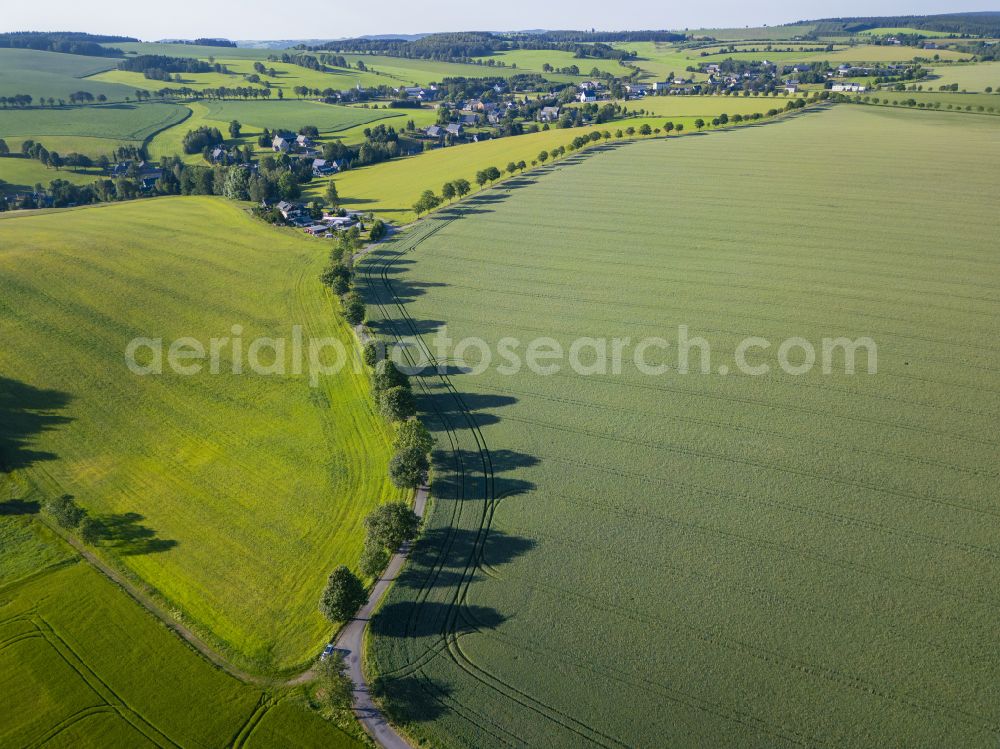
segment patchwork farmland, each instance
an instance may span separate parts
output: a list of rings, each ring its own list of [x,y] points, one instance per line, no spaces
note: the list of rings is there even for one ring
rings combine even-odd
[[[1000,365],[994,339],[1000,305],[1000,184],[999,13],[831,19],[744,29],[436,33],[323,40],[331,22],[346,33],[352,12],[309,14],[306,6],[270,10],[266,30],[317,38],[235,43],[206,34],[262,34],[249,6],[218,28],[208,8],[176,18],[200,39],[152,42],[85,32],[0,32],[0,691],[0,747],[446,747],[995,747],[1000,739],[998,596]],[[415,372],[381,360],[384,342],[398,364],[436,363]],[[96,31],[108,0],[86,6]]]
[[[578,336],[676,336],[680,324],[712,342],[712,373],[648,377],[627,364],[622,374],[500,375],[495,364],[480,375],[422,376],[420,408],[436,433],[435,513],[406,571],[373,625],[372,657],[397,718],[412,735],[441,746],[650,746],[916,745],[987,746],[996,742],[1000,721],[992,687],[998,667],[992,622],[997,590],[997,357],[991,340],[1000,276],[992,248],[980,239],[998,233],[998,125],[991,119],[853,107],[708,136],[644,142],[574,157],[445,211],[381,249],[363,265],[377,330],[387,337],[417,335],[433,353],[433,335],[445,326],[452,340],[552,337],[565,348]],[[716,370],[748,334],[773,339],[872,335],[878,343],[878,374],[722,375]],[[936,183],[900,182],[894,168],[916,152]]]
[[[4,542],[0,568],[0,594],[5,602],[0,617],[0,679],[5,695],[5,720],[0,723],[0,745],[9,746],[45,745],[83,747],[224,746],[238,738],[242,746],[263,748],[288,746],[349,748],[364,746],[357,739],[318,718],[307,706],[302,690],[286,689],[267,691],[241,683],[213,668],[88,565],[31,515],[37,502],[29,499],[4,500],[0,517],[0,538]],[[52,393],[41,392],[36,397],[52,407]],[[164,685],[183,684],[184,689],[164,689]],[[155,669],[159,678],[149,678],[150,669]]]

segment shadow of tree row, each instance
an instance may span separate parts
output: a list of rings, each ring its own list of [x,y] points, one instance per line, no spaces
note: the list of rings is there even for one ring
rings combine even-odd
[[[68,406],[73,398],[67,393],[52,389],[37,388],[24,382],[0,375],[0,471],[8,472],[28,468],[36,462],[54,460],[57,456],[50,452],[37,450],[31,446],[40,434],[71,422],[71,418],[57,412]]]

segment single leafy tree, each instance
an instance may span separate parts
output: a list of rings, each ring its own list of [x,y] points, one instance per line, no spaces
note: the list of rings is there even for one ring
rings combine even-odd
[[[75,528],[80,525],[85,516],[84,510],[78,506],[72,496],[65,494],[45,500],[43,508],[56,522],[60,526],[67,529]]]
[[[4,139],[0,139],[0,156],[4,157],[9,155],[10,150],[8,145]]]
[[[442,187],[442,197],[446,200],[452,200],[456,197],[457,193],[455,186],[453,182],[446,182]]]
[[[334,206],[339,205],[339,196],[336,185],[334,180],[331,179],[328,184],[325,191],[325,197],[328,203]]]
[[[78,526],[78,533],[82,541],[89,545],[95,545],[102,537],[102,530],[100,524],[96,521],[89,517],[84,516],[81,520]]]
[[[347,674],[347,666],[341,653],[334,651],[324,660],[320,661],[317,669],[322,687],[323,697],[338,720],[347,720],[351,716],[354,684]]]
[[[386,236],[388,230],[386,225],[381,219],[375,219],[373,222],[369,231],[369,240],[372,242],[378,242]]]
[[[365,518],[364,523],[366,530],[366,544],[392,550],[397,549],[403,542],[414,538],[419,528],[420,519],[406,503],[401,501],[382,504],[377,507]]]
[[[233,140],[240,137],[242,125],[239,121],[234,119],[229,123],[228,130],[230,135]]]
[[[385,547],[372,543],[366,543],[363,549],[359,562],[359,568],[363,575],[370,578],[375,578],[385,569],[389,562],[390,556],[389,552]]]
[[[367,600],[367,595],[364,587],[360,579],[344,565],[340,565],[331,574],[321,599],[319,609],[331,622],[342,622],[350,619]]]
[[[433,449],[434,439],[422,422],[415,418],[406,420],[398,425],[394,440],[394,448],[399,452],[409,449],[416,449],[423,454],[427,454]]]
[[[366,343],[363,348],[362,357],[365,363],[370,367],[374,368],[385,356],[385,345],[380,341],[374,340]]]
[[[344,316],[348,323],[352,325],[359,325],[364,321],[366,312],[364,303],[360,296],[357,292],[351,292],[345,297],[344,304]]]
[[[416,410],[412,393],[408,387],[392,387],[380,392],[378,399],[379,409],[385,419],[392,421],[398,421],[406,419],[414,415]]]
[[[373,379],[374,386],[377,391],[383,391],[395,387],[401,387],[409,389],[410,385],[407,375],[399,370],[393,361],[389,359],[384,359],[376,364]]]
[[[422,485],[425,480],[429,466],[426,454],[417,448],[408,448],[395,454],[389,464],[389,477],[397,487],[414,489]]]
[[[454,181],[453,183],[455,187],[456,193],[459,198],[463,197],[471,192],[471,185],[469,181],[463,178]]]

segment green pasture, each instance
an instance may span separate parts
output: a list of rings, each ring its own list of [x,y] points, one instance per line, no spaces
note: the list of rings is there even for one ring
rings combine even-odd
[[[958,84],[960,90],[982,92],[987,87],[992,87],[995,92],[1000,91],[1000,62],[983,62],[969,65],[950,65],[935,67],[932,72],[935,77],[924,81],[925,87],[930,86],[935,88],[941,85]]]
[[[313,101],[275,101],[271,102],[249,101],[212,100],[205,102],[207,119],[228,123],[234,119],[244,124],[259,128],[296,130],[305,125],[315,125],[321,133],[345,130],[358,125],[366,125],[382,118],[398,115],[402,110],[365,108],[324,104]]]
[[[991,118],[842,105],[764,124],[690,137],[650,140],[578,154],[435,215],[385,245],[361,265],[375,330],[386,337],[416,335],[433,354],[437,335],[485,340],[494,356],[483,373],[462,373],[483,360],[473,345],[441,375],[417,377],[421,411],[436,435],[434,507],[427,529],[372,627],[371,654],[395,717],[433,746],[740,746],[993,746],[1000,732],[997,540],[1000,526],[996,425],[1000,407],[1000,358],[994,342],[1000,282],[998,263],[1000,124]],[[853,376],[835,351],[829,374],[783,372],[776,349],[798,337],[820,349],[823,337],[873,338],[878,370],[869,375],[863,350]],[[556,357],[557,371],[540,375],[525,364],[528,342],[551,337],[566,353],[580,337],[583,374]],[[737,370],[735,349],[754,335],[771,346],[753,349],[747,363],[770,368],[755,376]],[[644,373],[634,363],[635,344],[651,337],[669,342],[644,352],[645,362],[668,370]],[[678,372],[680,325],[695,339],[687,375]],[[608,368],[601,370],[590,338],[607,342]],[[627,339],[620,371],[614,368],[612,339]],[[501,339],[522,365],[515,373],[497,347]],[[900,179],[902,164],[934,179]]]
[[[37,184],[48,185],[52,180],[63,179],[75,184],[88,184],[105,175],[101,170],[94,168],[75,170],[64,168],[58,170],[44,166],[38,160],[16,157],[0,158],[0,179],[7,184],[0,187],[0,191],[16,192],[32,188]],[[69,153],[56,146],[57,142],[51,145],[48,139],[43,143],[46,147],[61,153]]]
[[[66,54],[33,50],[0,48],[0,96],[12,96],[18,94],[29,94],[38,102],[41,97],[68,100],[70,94],[79,91],[87,91],[96,96],[102,93],[111,100],[122,100],[131,93],[128,89],[109,83],[94,80],[91,76],[113,68],[118,64],[118,59]]]
[[[618,78],[630,72],[614,60],[592,58],[577,58],[571,52],[556,50],[519,50],[500,52],[481,58],[484,62],[490,58],[507,64],[502,68],[486,68],[487,71],[495,70],[504,72],[485,73],[499,75],[509,75],[513,73],[536,73],[554,81],[572,81],[579,80],[583,77],[589,78],[593,68],[610,73]],[[543,66],[546,62],[557,69],[576,65],[580,70],[580,76],[570,76],[554,73],[543,73]]]
[[[236,681],[207,662],[115,586],[79,559],[32,515],[36,504],[6,499],[0,521],[0,595],[5,603],[0,613],[0,685],[4,692],[5,720],[0,722],[0,744],[7,746],[51,746],[82,747],[227,746],[238,735],[251,747],[361,747],[357,741],[308,710],[294,691],[278,688],[271,693]],[[9,576],[10,562],[21,554],[21,547],[35,548],[33,577]],[[15,531],[19,543],[8,545]],[[61,564],[52,564],[55,553]]]
[[[955,35],[945,32],[907,27],[878,27],[859,32],[859,36],[875,36],[898,35],[902,34],[909,35],[919,35],[930,38],[937,38],[953,36]]]
[[[731,116],[735,114],[748,115],[755,113],[764,113],[771,109],[782,109],[790,98],[783,95],[775,97],[761,96],[737,96],[714,95],[710,96],[646,96],[642,98],[616,102],[623,105],[632,113],[639,116],[666,117],[714,117],[724,113]]]
[[[894,103],[905,106],[907,101],[911,99],[920,104],[942,110],[969,112],[993,114],[1000,113],[1000,96],[985,94],[971,94],[936,92],[904,92],[876,91],[869,95],[880,100],[880,104],[889,103]]]
[[[266,672],[298,667],[312,659],[331,631],[315,602],[332,567],[357,562],[362,543],[361,519],[377,502],[400,497],[385,475],[390,452],[388,430],[373,409],[366,375],[351,366],[310,383],[306,364],[300,376],[293,369],[294,326],[300,326],[303,339],[331,337],[353,354],[355,337],[318,281],[330,245],[255,221],[224,199],[177,197],[100,206],[43,214],[3,214],[0,254],[0,370],[14,395],[0,425],[5,465],[19,470],[41,496],[70,493],[108,530],[95,549],[238,664]],[[192,337],[208,349],[212,338],[240,339],[237,353],[225,346],[215,375],[207,363],[199,374],[181,376],[164,363],[164,374],[140,376],[126,368],[125,348],[134,337],[163,338],[166,349],[175,339]],[[285,375],[254,373],[247,360],[249,345],[260,336],[285,340]],[[267,347],[258,356],[265,367],[275,356]]]
[[[189,116],[189,110],[182,105],[165,102],[147,102],[23,109],[0,109],[0,134],[14,150],[24,138],[43,143],[47,149],[64,154],[74,151],[91,155],[108,154],[119,144],[137,145],[156,134],[182,122]]]
[[[166,82],[146,79],[142,73],[119,70],[113,70],[94,76],[98,80],[153,91],[163,88],[190,87],[196,89],[223,87],[242,87],[263,88],[263,80],[271,83],[272,95],[277,100],[277,91],[282,89],[284,98],[297,98],[293,88],[300,86],[322,89],[330,88],[338,90],[355,88],[359,83],[364,87],[393,84],[383,77],[370,73],[335,68],[333,72],[317,71],[289,63],[261,60],[268,69],[274,68],[276,75],[272,77],[266,74],[261,76],[261,83],[250,83],[244,76],[253,74],[253,60],[219,57],[214,60],[227,66],[229,73],[182,73],[180,82]]]

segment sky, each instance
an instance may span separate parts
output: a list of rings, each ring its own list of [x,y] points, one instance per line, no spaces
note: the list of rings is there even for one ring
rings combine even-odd
[[[465,0],[380,0],[375,3],[321,0],[213,2],[202,0],[141,0],[46,0],[43,14],[32,2],[7,2],[0,18],[0,31],[61,30],[134,36],[146,41],[167,38],[225,37],[233,40],[335,38],[377,34],[404,34],[458,30],[585,29],[614,30],[699,28],[774,25],[798,20],[836,16],[920,14],[997,9],[979,5],[957,8],[953,0],[845,0],[836,4],[814,0],[802,0],[793,7],[777,3],[754,3],[738,0],[670,4],[660,1],[638,0],[622,5],[601,0],[575,0],[571,3],[530,0],[505,0],[501,2],[481,2]]]

